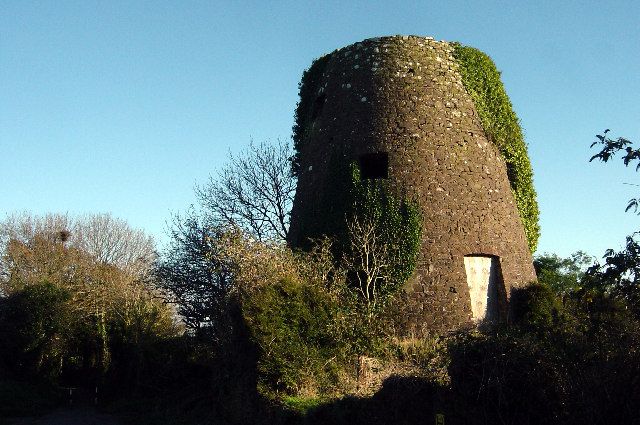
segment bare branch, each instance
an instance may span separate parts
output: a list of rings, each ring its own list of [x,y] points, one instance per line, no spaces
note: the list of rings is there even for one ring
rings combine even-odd
[[[369,219],[362,219],[355,215],[347,223],[350,245],[350,254],[345,256],[343,260],[345,267],[353,272],[360,294],[365,302],[369,318],[371,318],[379,302],[379,288],[389,279],[392,266],[392,256],[385,241],[381,239],[381,234],[374,221]]]
[[[236,226],[253,235],[259,240],[276,240],[285,241],[288,233],[290,212],[296,187],[295,177],[291,174],[290,159],[292,155],[291,147],[278,139],[277,144],[261,143],[257,145],[252,142],[248,149],[235,156],[231,154],[229,162],[215,177],[211,177],[206,185],[196,188],[196,193],[203,207],[207,209],[213,222],[219,225],[229,225]]]

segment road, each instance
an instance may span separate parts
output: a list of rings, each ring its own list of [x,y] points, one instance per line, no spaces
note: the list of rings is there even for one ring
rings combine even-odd
[[[4,419],[0,418],[0,425],[124,425],[118,419],[111,415],[99,413],[93,407],[85,406],[80,406],[72,408],[68,407],[58,409],[44,416],[31,418],[20,418]]]

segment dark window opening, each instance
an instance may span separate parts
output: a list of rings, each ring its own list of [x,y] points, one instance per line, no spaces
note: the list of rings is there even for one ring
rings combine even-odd
[[[373,153],[361,155],[359,159],[361,175],[361,179],[373,179],[388,178],[388,165],[389,161],[387,152],[376,152],[378,153]]]
[[[326,99],[326,94],[321,94],[323,95],[318,96],[314,102],[312,110],[312,117],[311,115],[312,120],[316,119],[319,115],[321,115]]]

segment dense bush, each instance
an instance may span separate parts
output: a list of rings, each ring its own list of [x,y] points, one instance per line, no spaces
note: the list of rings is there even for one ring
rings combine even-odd
[[[563,306],[561,301],[553,290],[547,286],[542,284],[535,283],[522,288],[513,288],[511,294],[511,309],[512,321],[516,324],[530,331],[539,330],[546,330],[558,325],[563,319]]]
[[[132,230],[125,223],[103,215],[77,221],[72,227],[75,234],[65,229],[72,221],[65,216],[34,217],[26,215],[12,217],[0,223],[0,327],[0,378],[37,385],[44,383],[53,386],[93,387],[97,385],[102,388],[119,385],[132,390],[141,382],[158,342],[174,337],[177,332],[172,310],[158,298],[149,280],[150,240],[143,233]]]
[[[327,391],[337,384],[339,366],[343,361],[341,344],[345,344],[336,335],[335,323],[339,305],[334,298],[317,286],[290,277],[286,277],[270,285],[262,287],[243,303],[243,314],[254,341],[260,348],[261,355],[258,361],[259,383],[261,389],[266,393],[271,389],[288,394],[315,394]]]
[[[339,379],[339,371],[344,359],[344,344],[339,335],[339,322],[344,306],[340,306],[340,290],[335,279],[339,273],[328,276],[319,264],[331,265],[327,250],[315,257],[311,254],[295,254],[285,247],[267,244],[250,239],[240,233],[229,233],[224,243],[226,260],[233,265],[234,282],[228,302],[239,309],[240,315],[231,318],[229,325],[233,328],[245,327],[247,335],[257,352],[257,383],[261,394],[271,397],[279,393],[287,395],[315,394],[336,386]]]
[[[635,423],[640,422],[640,393],[636,390],[640,377],[640,341],[639,324],[617,304],[602,298],[576,303],[567,307],[566,320],[557,321],[555,328],[540,332],[514,328],[487,334],[468,334],[453,340],[450,346],[451,364],[452,400],[465,404],[466,408],[461,412],[460,423],[546,423],[573,424],[589,423],[600,424]],[[569,315],[576,315],[583,320],[578,327]]]
[[[272,245],[255,240],[236,230],[219,235],[216,243],[215,262],[222,261],[229,266],[229,272],[233,277],[223,309],[218,316],[218,335],[209,347],[215,354],[215,367],[225,371],[216,377],[223,398],[232,399],[234,405],[239,405],[241,399],[250,404],[255,402],[243,399],[255,391],[271,400],[306,400],[317,397],[325,398],[341,394],[353,387],[356,372],[354,365],[358,356],[379,354],[385,349],[380,342],[384,332],[384,325],[368,316],[366,309],[352,288],[347,285],[345,271],[335,266],[329,245],[326,240],[310,252],[295,253],[280,244]]]
[[[71,310],[68,304],[70,293],[48,282],[44,282],[28,286],[6,298],[0,298],[0,359],[14,374],[30,377],[44,377],[55,380],[61,375],[63,363],[73,351],[73,332]]]

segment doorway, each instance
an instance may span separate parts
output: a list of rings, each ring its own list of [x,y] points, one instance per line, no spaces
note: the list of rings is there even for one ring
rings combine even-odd
[[[465,268],[470,297],[472,316],[474,321],[479,322],[495,322],[499,320],[501,308],[499,296],[505,292],[500,290],[503,285],[499,258],[495,256],[478,254],[472,254],[464,257]]]

